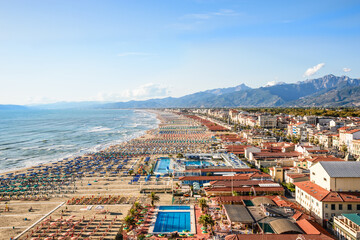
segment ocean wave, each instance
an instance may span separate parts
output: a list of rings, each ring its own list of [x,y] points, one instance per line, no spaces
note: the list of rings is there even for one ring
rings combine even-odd
[[[98,127],[94,127],[87,131],[88,132],[103,132],[112,130],[111,128],[100,126],[96,126]]]
[[[142,118],[143,113],[135,112],[135,118],[132,112],[122,114],[118,116],[103,116],[99,119],[90,117],[93,115],[85,115],[80,120],[85,119],[82,121],[76,121],[72,124],[68,125],[66,129],[71,129],[71,134],[61,134],[57,131],[51,135],[49,133],[43,134],[43,129],[34,129],[34,134],[39,135],[34,138],[23,142],[22,139],[15,138],[19,141],[9,140],[4,144],[0,144],[0,149],[2,153],[0,160],[0,173],[14,169],[33,166],[35,165],[53,162],[66,158],[81,156],[87,153],[91,153],[103,150],[111,146],[119,144],[145,134],[146,130],[155,128],[159,125],[155,114],[144,112],[147,118]],[[15,146],[14,142],[18,143],[21,142],[26,144],[17,145],[16,147],[20,151],[12,151],[9,149]],[[59,113],[59,121],[65,121],[61,114]],[[96,131],[103,136],[100,138],[96,137]],[[91,137],[83,132],[93,132]],[[95,127],[89,126],[87,122],[91,120],[90,124]],[[114,119],[119,119],[115,123]],[[55,127],[58,131],[58,126]]]

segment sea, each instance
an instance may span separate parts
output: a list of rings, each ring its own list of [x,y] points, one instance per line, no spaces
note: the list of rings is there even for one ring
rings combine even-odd
[[[76,156],[82,155],[86,153],[100,151],[112,145],[118,144],[143,135],[146,131],[157,127],[159,122],[155,114],[140,110],[100,109],[43,110],[35,109],[28,109],[24,110],[6,110],[0,111],[0,172],[37,165]]]

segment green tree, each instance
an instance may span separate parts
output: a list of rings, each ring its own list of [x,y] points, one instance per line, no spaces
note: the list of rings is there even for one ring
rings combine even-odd
[[[235,191],[232,191],[232,196],[239,196],[239,193]]]
[[[157,196],[155,192],[151,192],[151,194],[149,196],[151,200],[151,204],[153,207],[155,202],[159,202],[160,200],[159,196]]]
[[[135,224],[135,220],[133,216],[129,215],[124,218],[124,223],[125,221],[126,226],[131,227],[129,226],[134,226]]]
[[[134,204],[134,208],[137,210],[142,209],[142,206],[141,205],[137,200]]]
[[[207,200],[204,198],[202,198],[198,200],[198,203],[202,211],[203,211],[208,207]]]
[[[211,228],[212,231],[212,228],[215,224],[215,222],[213,218],[212,219],[211,215],[207,214],[203,215],[202,214],[199,218],[199,223],[203,225],[203,226],[207,228],[209,225]]]

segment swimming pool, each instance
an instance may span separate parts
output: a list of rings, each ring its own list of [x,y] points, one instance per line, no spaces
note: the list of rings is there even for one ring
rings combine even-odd
[[[165,233],[177,231],[179,232],[183,232],[183,230],[191,230],[190,217],[190,212],[159,212],[156,219],[155,226],[153,232],[160,232]]]
[[[192,161],[184,161],[184,164],[187,166],[198,166],[202,165],[207,166],[213,165],[211,163],[207,161],[198,160],[194,160]]]
[[[160,158],[160,159],[157,163],[157,165],[154,172],[159,173],[168,173],[168,171],[172,172],[172,171],[170,168],[169,170],[170,166],[171,159],[169,158]]]
[[[190,206],[159,206],[159,210],[190,210]]]

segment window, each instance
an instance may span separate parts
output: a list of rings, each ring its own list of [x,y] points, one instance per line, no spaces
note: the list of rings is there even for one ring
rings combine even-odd
[[[328,213],[325,213],[325,217],[328,218]]]
[[[325,179],[324,177],[324,181],[327,181],[326,177]]]
[[[315,172],[312,172],[312,175],[315,175]]]
[[[347,208],[348,210],[352,210],[352,205],[350,204],[348,204]]]
[[[341,204],[339,204],[339,210],[342,210],[343,209],[343,205]]]
[[[325,208],[328,208],[328,204],[325,204]]]
[[[357,204],[357,210],[360,210],[360,204]]]
[[[331,210],[335,210],[335,204],[331,204]]]

